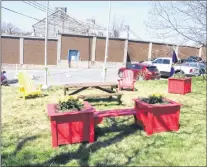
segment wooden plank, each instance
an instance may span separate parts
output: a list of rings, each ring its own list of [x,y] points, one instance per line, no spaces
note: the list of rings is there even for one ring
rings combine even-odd
[[[111,94],[111,93],[115,93],[112,88],[112,90],[111,90],[103,88],[99,86],[95,87],[95,88],[103,91]]]
[[[108,94],[97,94],[83,95],[78,95],[79,98],[84,98],[97,97],[103,97],[116,96],[121,96],[124,94],[120,93],[112,93]]]
[[[128,109],[122,109],[112,110],[98,111],[94,113],[94,117],[96,118],[111,117],[123,116],[128,115],[134,115],[136,114],[136,110],[135,112],[134,108],[130,108]]]
[[[81,88],[69,94],[69,95],[73,95],[78,93],[88,88],[89,87],[85,87]]]
[[[64,87],[72,88],[71,87],[77,88],[80,87],[90,87],[105,86],[118,86],[118,83],[116,82],[97,82],[93,83],[77,83],[65,84]]]

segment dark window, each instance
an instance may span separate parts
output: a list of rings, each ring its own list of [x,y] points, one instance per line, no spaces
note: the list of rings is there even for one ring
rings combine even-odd
[[[151,72],[157,72],[159,70],[154,66],[150,66],[146,68]]]
[[[132,69],[136,69],[137,67],[137,65],[135,64],[131,64],[127,66],[127,68]]]
[[[137,65],[137,69],[142,69],[143,67],[144,66]]]
[[[164,59],[163,62],[163,64],[170,64],[170,60],[168,59]]]
[[[155,59],[157,60],[153,61],[153,63],[157,63],[161,64],[163,60],[164,59]]]

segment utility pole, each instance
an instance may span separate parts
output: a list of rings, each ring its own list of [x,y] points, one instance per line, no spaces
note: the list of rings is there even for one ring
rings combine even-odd
[[[124,58],[123,63],[126,67],[127,63],[127,60],[128,48],[129,32],[129,26],[127,25],[125,26],[126,28],[127,33],[126,31],[127,35],[126,33],[127,36],[126,37],[124,49]]]
[[[109,30],[110,22],[111,8],[111,1],[109,1],[109,6],[108,21],[107,33],[106,36],[107,34],[106,39],[105,54],[105,56],[103,68],[103,82],[105,82],[106,78],[107,67],[106,66],[108,55],[108,50],[109,36]]]
[[[0,39],[0,71],[2,71],[2,54],[1,41],[1,37]],[[2,122],[1,120],[2,116],[1,118],[2,113],[1,115],[2,111],[2,102],[0,105],[0,134],[3,134],[1,133],[2,131]],[[2,17],[1,10],[1,2],[2,4],[1,0],[0,1],[0,37],[2,32],[1,31],[1,15]],[[1,165],[1,161],[2,163],[1,159],[1,155],[3,154],[0,154],[0,167]],[[0,93],[0,101],[1,103],[1,99],[2,93]],[[0,148],[2,144],[1,138],[0,141]],[[1,92],[1,88],[0,90]]]
[[[48,73],[47,60],[47,56],[48,52],[47,54],[48,47],[47,43],[48,45],[48,15],[49,1],[47,1],[47,5],[46,16],[45,31],[45,84],[43,85],[43,89],[47,89],[48,87]]]

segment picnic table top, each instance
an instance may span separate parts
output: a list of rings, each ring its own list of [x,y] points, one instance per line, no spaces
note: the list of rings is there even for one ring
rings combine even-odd
[[[87,83],[76,83],[66,84],[63,86],[68,88],[71,87],[90,87],[105,86],[116,86],[119,84],[116,82],[91,82]]]

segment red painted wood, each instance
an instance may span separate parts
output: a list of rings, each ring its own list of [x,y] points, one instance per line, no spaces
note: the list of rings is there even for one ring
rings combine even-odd
[[[125,69],[123,72],[123,77],[120,79],[118,81],[119,84],[118,85],[119,90],[121,90],[123,88],[128,88],[133,90],[134,92],[134,84],[136,81],[134,78],[134,73],[133,71],[129,69]]]
[[[181,79],[173,78],[169,78],[168,81],[168,93],[183,94],[183,95],[191,92],[192,86],[192,79],[190,78]]]
[[[94,108],[90,106],[90,104],[86,102],[84,102],[85,109],[81,111],[75,111],[62,113],[58,113],[56,109],[57,104],[48,104],[47,108],[48,114],[50,118],[51,123],[52,141],[52,147],[56,147],[60,145],[65,144],[79,143],[85,141],[94,142],[94,118],[93,116]]]
[[[95,125],[96,124],[100,124],[102,121],[104,117],[112,117],[123,116],[132,115],[136,115],[136,113],[134,109],[135,108],[130,108],[128,109],[122,109],[110,110],[98,111],[94,112]]]
[[[147,133],[148,135],[152,135],[153,133],[171,131],[175,131],[179,130],[179,120],[180,110],[181,104],[168,99],[165,100],[171,103],[170,104],[166,104],[156,105],[149,104],[137,99],[134,99],[135,103],[136,119],[137,117],[139,123]]]

